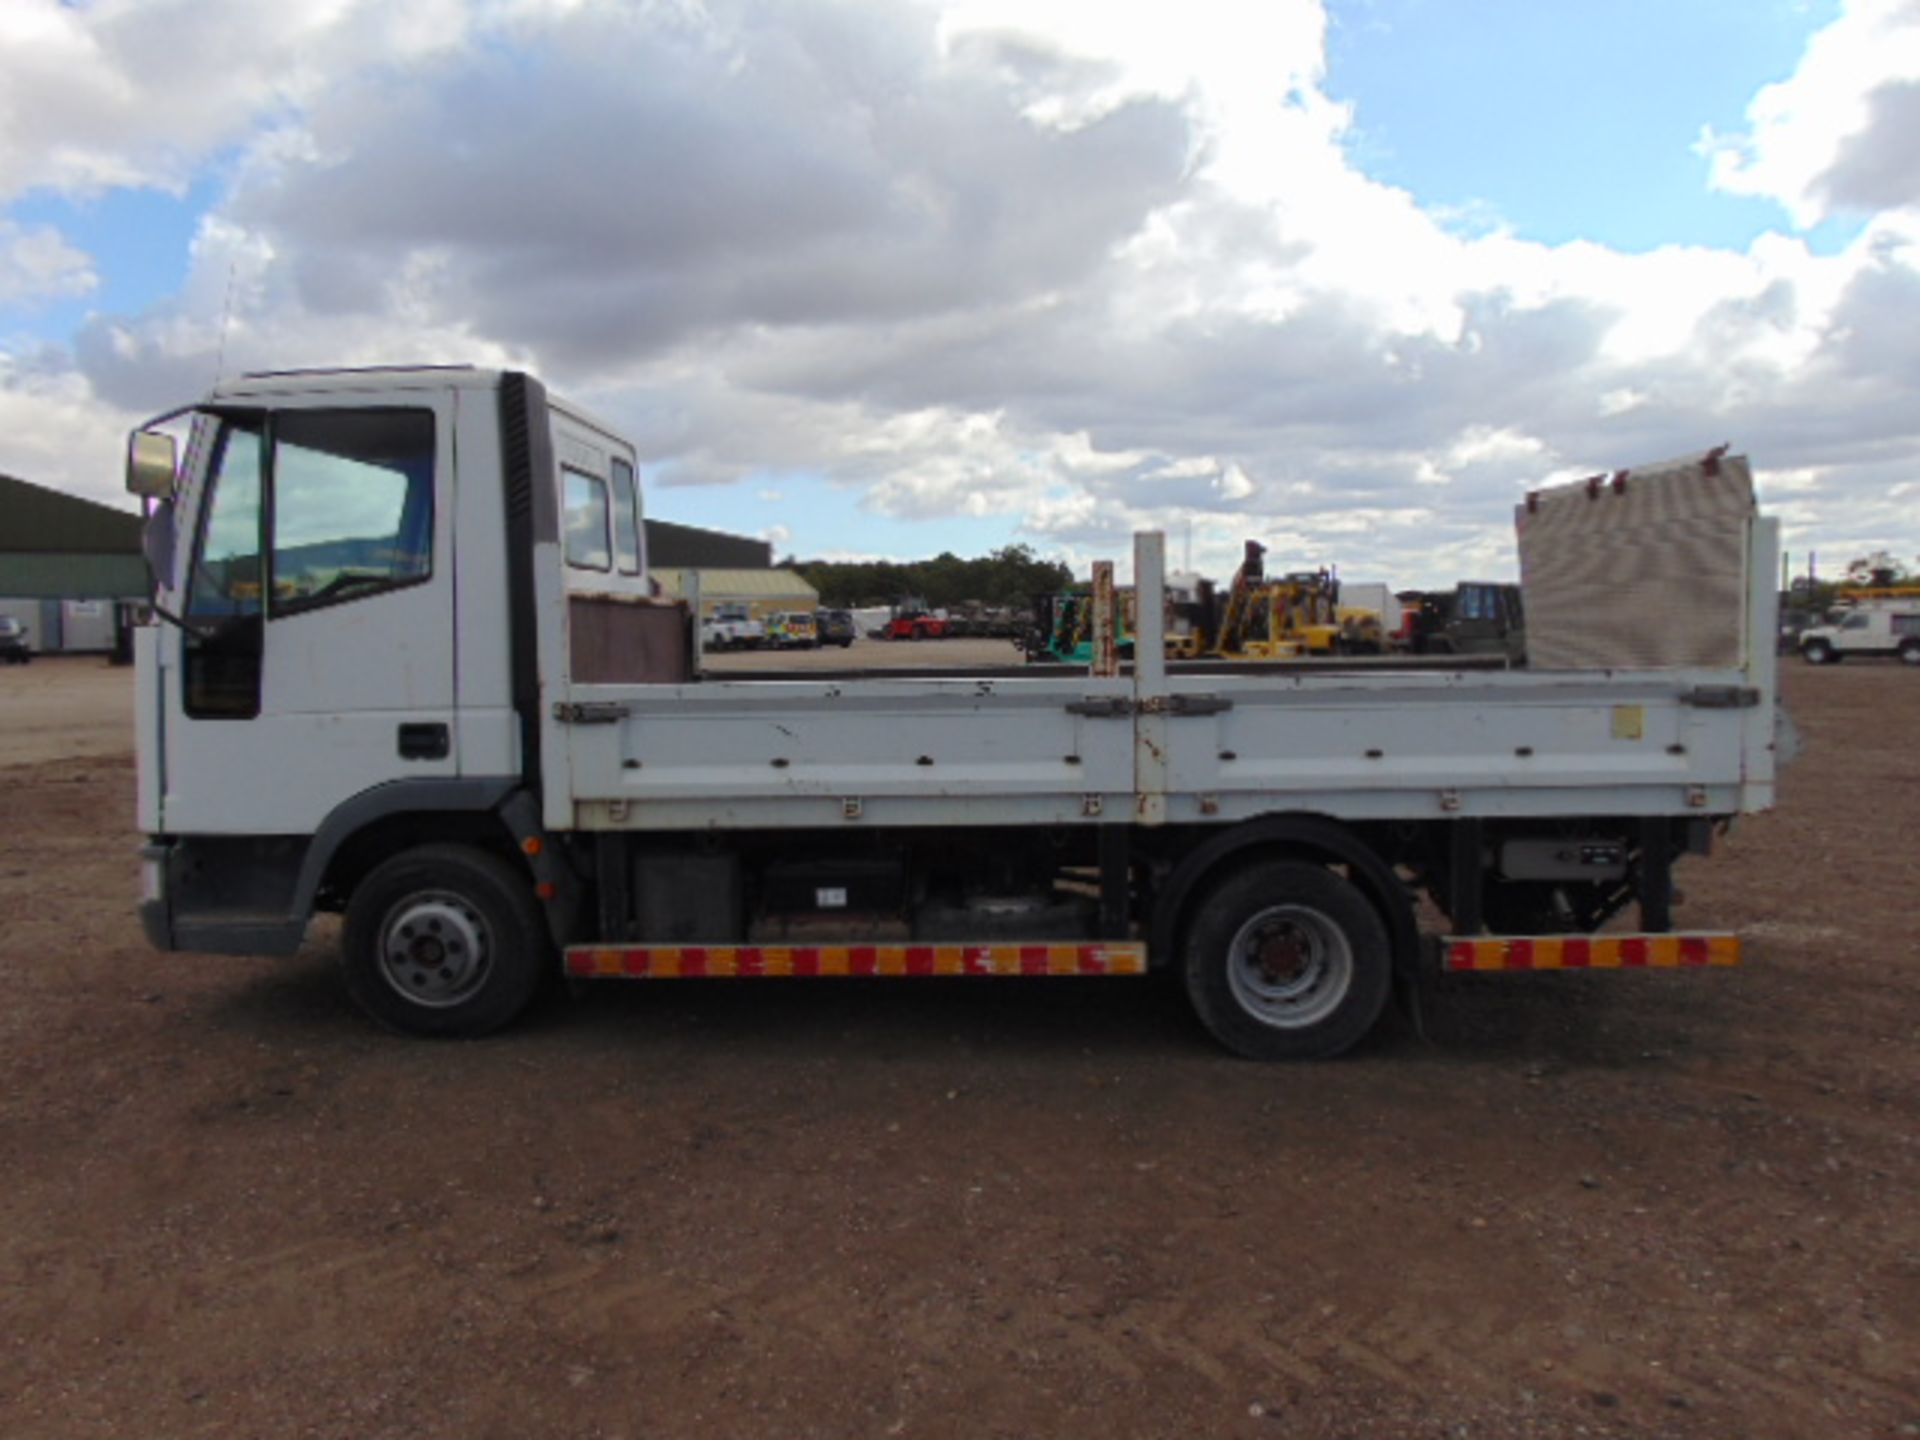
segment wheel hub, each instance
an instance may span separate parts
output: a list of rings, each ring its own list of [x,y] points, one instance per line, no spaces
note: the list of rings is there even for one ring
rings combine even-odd
[[[405,898],[390,911],[382,929],[380,949],[381,973],[389,985],[410,1002],[436,1008],[454,1005],[469,997],[483,983],[491,962],[490,936],[484,917],[461,897],[449,892],[426,892]]]
[[[1236,934],[1229,949],[1228,982],[1235,999],[1248,1016],[1279,1029],[1303,1028],[1320,1022],[1337,1009],[1352,986],[1355,970],[1352,946],[1343,929],[1330,917],[1311,907],[1294,904],[1271,907],[1252,916]]]
[[[1282,985],[1298,981],[1309,968],[1311,961],[1309,949],[1297,932],[1289,927],[1264,935],[1258,943],[1256,954],[1262,976],[1269,984]]]

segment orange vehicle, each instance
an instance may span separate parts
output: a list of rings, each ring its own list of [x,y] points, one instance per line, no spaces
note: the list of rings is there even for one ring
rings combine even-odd
[[[906,598],[894,605],[883,636],[890,640],[920,640],[945,638],[948,632],[948,620],[930,612],[923,601],[916,598]]]

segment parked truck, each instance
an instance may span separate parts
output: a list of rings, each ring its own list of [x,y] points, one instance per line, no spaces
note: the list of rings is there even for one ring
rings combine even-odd
[[[1562,575],[1557,555],[1617,543],[1652,516],[1683,515],[1673,575],[1693,618],[1685,652],[1649,650],[1633,606],[1529,595],[1538,659],[1530,671],[1373,666],[1357,674],[1163,658],[1163,537],[1135,538],[1136,656],[1112,674],[1061,666],[961,671],[705,674],[686,608],[651,596],[639,536],[640,497],[632,444],[522,372],[390,369],[249,375],[132,435],[127,484],[147,505],[156,620],[137,632],[138,788],[146,934],[161,951],[292,954],[319,913],[343,914],[338,961],[348,992],[378,1022],[421,1035],[479,1035],[513,1022],[549,977],[1103,976],[1174,970],[1199,1018],[1228,1049],[1255,1058],[1324,1057],[1370,1031],[1396,984],[1411,993],[1451,972],[1730,964],[1736,936],[1674,930],[1672,866],[1774,796],[1776,525],[1756,513],[1746,463],[1716,454],[1663,466],[1599,500],[1542,491],[1520,514],[1523,573]],[[1424,893],[1447,919],[1423,937],[1415,906]]]
[[[753,616],[750,606],[744,603],[732,602],[718,605],[702,622],[702,639],[704,648],[715,651],[758,649],[767,643],[766,624]]]
[[[1920,666],[1920,589],[1908,597],[1877,597],[1858,599],[1837,608],[1826,623],[1810,625],[1801,630],[1796,640],[1802,658],[1812,665],[1833,665],[1850,656],[1875,656],[1896,657],[1907,665]]]

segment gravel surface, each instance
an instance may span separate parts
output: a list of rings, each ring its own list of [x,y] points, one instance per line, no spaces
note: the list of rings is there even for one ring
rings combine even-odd
[[[1749,963],[1734,972],[1473,977],[1440,996],[1424,1041],[1398,1023],[1339,1063],[1260,1068],[1216,1051],[1161,981],[694,982],[557,996],[514,1032],[482,1043],[427,1044],[378,1034],[342,998],[326,933],[292,961],[154,955],[137,931],[126,671],[43,662],[1,674],[0,968],[0,1436],[651,1436],[1876,1437],[1920,1434],[1920,982],[1912,839],[1920,828],[1920,677],[1888,663],[1787,669],[1788,696],[1808,742],[1775,814],[1746,822],[1712,860],[1682,870],[1684,925],[1742,929]]]

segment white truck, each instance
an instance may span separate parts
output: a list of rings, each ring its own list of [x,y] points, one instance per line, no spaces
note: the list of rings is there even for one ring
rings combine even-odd
[[[1920,666],[1920,594],[1898,598],[1861,601],[1830,618],[1828,623],[1805,629],[1797,640],[1801,657],[1812,665],[1834,664],[1850,656],[1875,656],[1896,657],[1906,664]]]
[[[749,606],[738,603],[720,604],[702,623],[702,640],[704,648],[716,651],[762,648],[766,637],[764,623],[754,618]]]
[[[1755,512],[1746,463],[1714,452],[1592,490],[1545,490],[1518,512],[1536,655],[1528,671],[1383,660],[1250,665],[1162,660],[1163,538],[1136,536],[1137,642],[1133,664],[878,673],[701,673],[699,632],[682,605],[650,597],[640,545],[635,453],[628,441],[519,372],[427,368],[261,374],[234,381],[132,435],[127,484],[147,502],[157,621],[137,633],[138,804],[147,936],[163,951],[291,954],[317,912],[344,913],[340,963],[348,991],[379,1022],[425,1035],[477,1035],[513,1021],[548,977],[1095,975],[1176,970],[1200,1019],[1232,1051],[1258,1058],[1325,1057],[1366,1035],[1397,983],[1411,992],[1445,972],[1731,964],[1736,936],[1674,932],[1672,864],[1774,797],[1776,525]],[[1672,608],[1657,571],[1664,531],[1683,543],[1668,586],[1688,585],[1686,633],[1646,621]],[[1415,914],[1422,893],[1448,917],[1442,935],[1423,937]]]

